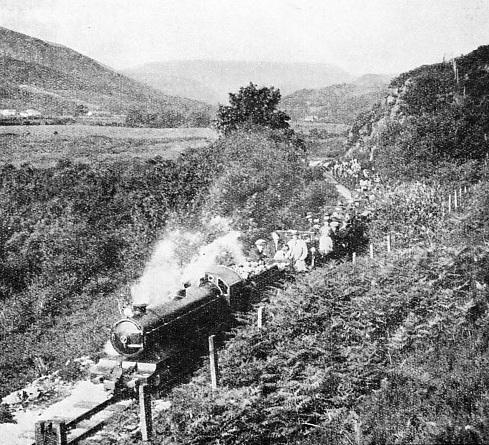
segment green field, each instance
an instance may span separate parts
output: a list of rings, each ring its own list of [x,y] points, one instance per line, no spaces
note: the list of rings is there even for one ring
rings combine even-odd
[[[217,139],[217,133],[207,128],[170,128],[166,129],[71,125],[53,126],[10,126],[0,127],[0,164],[9,163],[18,166],[26,162],[37,167],[47,167],[54,166],[60,159],[69,159],[75,162],[110,162],[116,160],[129,160],[134,158],[147,159],[159,156],[165,159],[173,159],[188,148],[203,147]]]
[[[306,135],[310,134],[311,130],[324,131],[332,135],[339,135],[345,133],[352,126],[347,124],[321,122],[290,121],[291,128],[298,132]]]

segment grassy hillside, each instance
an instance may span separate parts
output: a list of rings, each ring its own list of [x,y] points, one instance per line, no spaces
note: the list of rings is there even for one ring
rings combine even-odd
[[[383,97],[386,93],[386,89],[389,79],[387,76],[375,75],[366,75],[350,83],[337,84],[319,89],[302,89],[294,93],[284,97],[281,106],[294,120],[302,120],[309,116],[314,116],[320,121],[334,123],[352,124],[359,112],[369,110],[373,104]]]
[[[77,105],[84,105],[93,110],[99,110],[119,114],[126,114],[129,109],[136,108],[155,111],[172,111],[187,115],[195,111],[208,109],[202,103],[166,95],[137,82],[77,52],[63,46],[47,42],[0,27],[0,82],[2,86],[0,92],[0,109],[14,108],[19,110],[31,108],[47,114],[73,114]]]

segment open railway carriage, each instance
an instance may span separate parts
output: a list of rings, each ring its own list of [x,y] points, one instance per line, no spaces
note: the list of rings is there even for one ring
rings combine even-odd
[[[178,300],[171,300],[154,307],[143,305],[133,305],[133,316],[118,320],[112,327],[110,340],[114,348],[121,356],[118,360],[104,359],[92,370],[92,377],[100,379],[102,377],[120,381],[122,374],[133,374],[133,378],[143,380],[153,386],[158,386],[162,380],[163,374],[169,375],[184,363],[192,361],[193,352],[207,343],[207,336],[224,331],[233,325],[233,313],[247,310],[260,294],[270,285],[276,283],[282,273],[276,266],[272,266],[243,280],[234,270],[224,266],[214,266],[205,273],[200,285],[188,287]]]

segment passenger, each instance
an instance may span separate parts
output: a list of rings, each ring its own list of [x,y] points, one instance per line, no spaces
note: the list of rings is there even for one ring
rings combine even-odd
[[[337,220],[333,220],[329,225],[330,225],[332,232],[332,236],[334,237],[338,231],[339,223]]]
[[[289,265],[290,265],[292,259],[291,257],[289,245],[285,244],[281,247],[281,249],[277,251],[273,258],[273,259],[278,265],[279,269],[283,270],[284,269]]]
[[[242,279],[247,279],[249,275],[249,271],[246,270],[244,264],[240,264],[235,270]]]
[[[260,273],[266,270],[266,265],[264,260],[259,260],[257,263],[257,265],[254,272],[256,273]]]
[[[278,234],[275,231],[271,233],[271,236],[273,240],[275,251],[275,252],[279,250],[278,246],[280,238]]]
[[[253,271],[250,259],[246,259],[248,260],[240,267],[242,276],[244,279],[248,278]]]
[[[307,245],[305,241],[299,238],[297,230],[291,230],[292,239],[287,243],[290,249],[291,261],[294,268],[297,272],[303,272],[307,271],[305,260],[308,254],[308,250]]]
[[[328,223],[325,223],[321,229],[321,235],[319,239],[319,246],[318,248],[319,252],[324,258],[326,261],[330,257],[333,252],[334,246],[331,229]]]
[[[269,257],[268,253],[268,249],[267,242],[263,239],[258,239],[255,243],[255,248],[251,255],[253,259],[257,262],[261,260],[265,260]]]

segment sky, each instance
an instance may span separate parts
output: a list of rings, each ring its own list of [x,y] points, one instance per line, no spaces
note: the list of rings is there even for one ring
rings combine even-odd
[[[489,0],[0,0],[0,26],[45,40],[62,44],[116,69],[128,68],[151,62],[204,59],[327,63],[337,65],[352,74],[379,73],[400,73],[424,64],[440,62],[445,57],[449,58],[470,52],[479,46],[489,44]]]

